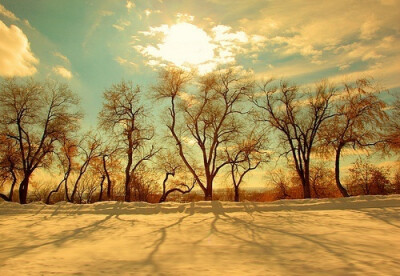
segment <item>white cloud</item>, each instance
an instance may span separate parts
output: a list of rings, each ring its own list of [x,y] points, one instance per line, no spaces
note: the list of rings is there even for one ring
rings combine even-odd
[[[136,69],[138,68],[138,65],[135,63],[123,58],[119,56],[114,60],[117,62],[121,65],[128,66],[132,67]]]
[[[214,50],[216,46],[211,43],[211,37],[203,30],[193,24],[185,23],[180,23],[170,27],[166,25],[162,25],[159,27],[152,27],[149,32],[143,32],[141,33],[147,36],[154,36],[158,33],[164,34],[164,37],[161,43],[155,46],[151,45],[144,47],[137,45],[135,47],[138,51],[145,55],[155,58],[159,58],[173,63],[178,66],[199,65],[211,61],[214,57]]]
[[[120,31],[126,30],[124,29],[132,24],[131,23],[131,22],[127,20],[120,20],[119,19],[118,24],[113,24],[112,26],[116,29]]]
[[[193,22],[194,18],[195,17],[191,15],[186,13],[177,13],[177,21],[181,23],[188,22]]]
[[[157,10],[145,9],[144,11],[146,16],[148,17],[152,14],[160,14],[161,12],[161,10]]]
[[[62,66],[56,66],[54,67],[53,68],[53,72],[59,75],[64,78],[69,79],[71,79],[73,76],[71,72],[69,70]]]
[[[2,5],[0,3],[0,15],[2,15],[12,20],[16,20],[15,21],[19,20],[18,17],[15,16],[15,14],[8,10]]]
[[[59,52],[53,52],[53,54],[54,56],[59,58],[65,62],[65,63],[70,64],[70,62],[68,58],[64,55]]]
[[[133,45],[134,49],[151,59],[155,59],[164,60],[186,69],[193,68],[197,69],[199,73],[203,74],[211,71],[221,64],[234,64],[238,54],[245,54],[252,53],[255,58],[254,52],[259,52],[266,41],[265,36],[257,35],[249,36],[243,31],[233,31],[230,26],[222,25],[214,26],[208,33],[203,29],[191,23],[184,22],[169,26],[165,24],[158,26],[149,27],[149,31],[142,31],[138,33],[148,37],[155,38],[158,42],[145,45]],[[189,15],[178,14],[180,18],[187,17],[191,19]]]
[[[14,25],[12,25],[9,27],[0,20],[0,75],[5,77],[20,76],[29,76],[34,74],[38,71],[34,65],[39,63],[39,61],[34,55],[31,51],[30,46],[28,39],[21,29]]]
[[[129,11],[136,6],[132,1],[127,0],[126,3],[126,7],[128,10]]]

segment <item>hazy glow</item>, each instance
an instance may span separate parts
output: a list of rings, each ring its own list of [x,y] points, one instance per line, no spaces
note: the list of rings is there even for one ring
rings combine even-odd
[[[163,43],[158,45],[158,49],[154,47],[149,48],[148,50],[150,54],[171,62],[178,66],[189,65],[197,65],[202,64],[211,60],[214,58],[214,50],[216,46],[211,43],[211,39],[205,31],[192,24],[186,23],[179,23],[164,30],[165,37],[164,38]]]

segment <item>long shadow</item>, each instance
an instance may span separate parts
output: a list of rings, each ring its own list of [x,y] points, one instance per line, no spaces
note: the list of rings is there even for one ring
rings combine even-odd
[[[252,215],[253,209],[248,209],[249,221],[243,220],[229,215],[225,212],[221,203],[219,202],[211,202],[214,217],[210,224],[210,231],[206,236],[194,242],[195,246],[212,235],[216,235],[225,239],[229,237],[231,239],[243,243],[240,248],[246,247],[257,248],[261,251],[264,256],[278,257],[280,255],[285,253],[278,250],[272,245],[269,246],[259,241],[263,241],[262,233],[274,232],[299,239],[312,244],[323,249],[325,251],[334,256],[347,266],[348,269],[352,269],[354,266],[351,261],[344,257],[341,251],[332,247],[322,243],[315,239],[308,236],[288,232],[270,227],[258,225],[254,222],[254,218]],[[216,225],[221,222],[224,222],[229,224],[233,224],[239,226],[238,233],[243,229],[248,233],[249,239],[239,236],[238,234],[220,230]],[[284,263],[279,265],[285,265]]]
[[[390,210],[386,208],[382,208],[378,209],[365,209],[355,210],[355,212],[361,213],[366,215],[374,219],[376,219],[396,228],[400,228],[400,215],[398,211]],[[394,216],[396,220],[399,224],[395,224],[395,223],[390,221],[389,219],[393,219]],[[390,214],[390,215],[387,214],[391,213]]]
[[[74,229],[67,234],[61,232],[56,239],[46,242],[38,244],[27,246],[23,244],[17,245],[12,247],[4,248],[0,248],[0,254],[4,254],[7,255],[7,258],[3,258],[1,264],[2,264],[7,260],[5,259],[16,257],[20,255],[39,248],[49,245],[54,245],[59,247],[63,244],[67,242],[78,238],[81,239],[85,239],[96,231],[98,231],[105,228],[102,225],[109,220],[115,215],[111,213],[104,218],[100,220],[94,222],[86,226]],[[119,204],[117,203],[114,208],[115,213],[118,213]],[[31,238],[34,239],[34,236]]]

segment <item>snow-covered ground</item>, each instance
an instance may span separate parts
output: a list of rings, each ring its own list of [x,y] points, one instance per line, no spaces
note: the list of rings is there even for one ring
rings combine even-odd
[[[111,275],[400,275],[400,196],[370,196],[346,199],[302,200],[281,201],[272,203],[259,203],[201,202],[184,204],[172,203],[158,204],[107,202],[90,205],[77,205],[61,203],[52,206],[36,203],[23,206],[15,203],[0,202],[0,275],[48,275],[52,274]]]

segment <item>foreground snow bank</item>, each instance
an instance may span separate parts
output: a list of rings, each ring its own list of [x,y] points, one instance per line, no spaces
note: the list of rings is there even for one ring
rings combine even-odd
[[[110,275],[252,275],[319,275],[323,274],[336,275],[358,274],[363,275],[400,275],[400,196],[366,196],[343,199],[303,200],[291,200],[268,203],[197,202],[184,204],[174,203],[153,204],[139,203],[105,202],[88,205],[76,205],[64,202],[49,206],[39,203],[22,205],[0,201],[0,275],[82,274],[87,275],[105,274]]]

